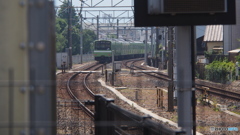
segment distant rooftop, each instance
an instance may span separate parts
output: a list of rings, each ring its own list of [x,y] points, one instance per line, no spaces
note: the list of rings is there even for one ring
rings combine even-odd
[[[240,51],[240,49],[234,49],[236,50],[227,51],[230,53],[239,53]]]
[[[202,41],[223,41],[223,25],[207,25],[206,28],[205,34],[204,36],[204,40]]]

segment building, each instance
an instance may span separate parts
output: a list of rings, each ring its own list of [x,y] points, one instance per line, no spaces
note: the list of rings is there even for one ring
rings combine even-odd
[[[207,25],[206,28],[204,39],[203,38],[204,44],[205,46],[207,51],[209,52],[217,53],[219,53],[217,54],[222,53],[223,49],[223,25]]]
[[[223,26],[223,30],[224,36],[223,34],[224,42],[224,55],[227,55],[228,53],[228,51],[233,50],[239,48],[240,48],[240,40],[239,42],[240,36],[240,0],[236,0],[236,25],[225,25]]]

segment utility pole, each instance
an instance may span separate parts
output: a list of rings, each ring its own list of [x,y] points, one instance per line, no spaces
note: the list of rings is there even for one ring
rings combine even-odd
[[[146,65],[147,63],[147,47],[148,49],[147,45],[148,33],[147,26],[145,29],[145,50],[144,61]]]
[[[71,70],[72,66],[72,0],[69,1],[69,0],[68,1],[68,8],[69,6],[68,11],[68,39],[69,53],[69,67]]]
[[[82,64],[83,50],[83,26],[82,28],[83,22],[82,24],[83,18],[81,13],[80,15],[80,64]]]
[[[99,40],[99,16],[97,16],[97,40]]]
[[[194,81],[192,79],[192,68],[193,58],[192,60],[191,56],[193,52],[191,52],[191,26],[177,26],[176,30],[176,34],[177,54],[177,95],[178,101],[177,99],[178,113],[178,126],[179,126],[186,130],[186,134],[188,135],[192,134],[193,124],[192,103],[192,86]]]
[[[158,63],[157,64],[158,60],[159,46],[159,27],[156,27],[156,40],[155,53],[155,67],[157,67]]]
[[[153,27],[151,27],[151,56],[153,59]],[[151,64],[151,66],[152,66],[152,65]]]
[[[119,27],[118,29],[119,23],[119,19],[117,19],[117,40],[119,37],[119,29],[118,31]]]
[[[192,60],[191,58],[192,63],[191,61],[192,71],[192,88],[194,88],[194,90],[192,92],[192,110],[193,126],[193,135],[196,135],[196,104],[195,89],[195,70],[192,69],[195,69],[196,53],[196,26],[191,26],[191,53],[192,51],[191,56]]]
[[[170,79],[169,83],[168,84],[168,110],[169,112],[173,112],[174,111],[173,96],[173,85],[174,87],[173,82],[173,43],[174,45],[173,40],[174,40],[173,33],[173,28],[175,28],[171,26],[169,27],[168,28],[168,54],[169,54],[168,57],[168,75]]]

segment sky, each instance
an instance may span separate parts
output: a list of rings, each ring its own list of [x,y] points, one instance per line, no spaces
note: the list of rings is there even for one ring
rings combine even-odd
[[[94,5],[99,4],[96,6],[107,6],[114,5],[118,3],[119,3],[118,6],[132,6],[133,4],[133,0],[84,0],[86,4],[87,3],[89,5]],[[80,6],[81,3],[80,0],[72,0],[73,5],[76,6]],[[61,5],[62,2],[60,2],[65,0],[55,0],[55,6],[57,6]]]
[[[118,3],[120,3],[116,6],[132,6],[134,0],[83,0],[89,5],[94,5],[99,4],[96,6],[109,6],[114,5]],[[120,7],[122,8],[85,8],[82,10],[125,10],[123,9],[131,10],[131,8],[124,8]],[[199,26],[195,29],[197,29],[197,35],[195,36],[199,37],[203,35],[205,31],[205,26]],[[78,7],[82,6],[81,5],[81,4],[80,0],[72,0],[73,6]],[[55,0],[55,6],[57,7],[61,5],[63,3],[60,1],[65,1],[63,0]],[[84,7],[87,7],[87,5],[84,5]]]

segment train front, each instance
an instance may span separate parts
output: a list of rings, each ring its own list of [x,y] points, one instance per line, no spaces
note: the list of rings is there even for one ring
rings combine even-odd
[[[111,61],[112,54],[111,45],[111,41],[101,40],[99,41],[95,41],[94,46],[94,54],[95,60],[100,62],[101,63],[107,63]]]

